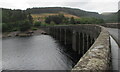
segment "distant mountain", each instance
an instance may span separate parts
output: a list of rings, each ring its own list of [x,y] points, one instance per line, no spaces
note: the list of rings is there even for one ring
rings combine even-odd
[[[89,17],[102,18],[102,16],[96,12],[90,12],[78,9],[73,8],[61,7],[43,7],[41,8],[29,8],[25,11],[32,13],[32,14],[36,14],[49,13],[57,13],[62,12],[73,15],[80,17]]]
[[[120,14],[117,13],[120,13],[120,11],[116,12],[108,12],[100,14],[96,12],[92,12],[86,11],[79,9],[74,8],[60,7],[41,7],[37,8],[29,8],[25,10],[22,10],[28,13],[31,13],[32,15],[37,14],[39,15],[47,13],[49,14],[54,13],[52,14],[58,13],[62,13],[67,14],[72,16],[73,14],[73,16],[82,17],[92,17],[100,19],[104,19],[106,23],[107,22],[110,22],[108,23],[113,22],[118,22],[118,19],[120,19]],[[23,11],[21,10],[14,10],[2,8],[2,11],[6,11],[4,10],[11,11]]]
[[[117,14],[118,16],[118,21],[120,24],[120,9],[117,13],[119,14]]]
[[[103,18],[106,22],[118,22],[118,12],[105,12],[107,13],[103,13],[101,14]]]
[[[60,13],[61,12],[73,15],[80,17],[92,17],[100,19],[104,19],[106,23],[107,22],[113,22],[111,23],[116,22],[118,22],[118,12],[107,12],[100,14],[96,12],[92,12],[86,11],[79,9],[74,8],[60,7],[40,7],[38,8],[29,8],[25,11],[32,13],[32,14],[36,14],[49,13]]]
[[[101,13],[101,15],[110,15],[114,13],[112,12],[105,12]]]

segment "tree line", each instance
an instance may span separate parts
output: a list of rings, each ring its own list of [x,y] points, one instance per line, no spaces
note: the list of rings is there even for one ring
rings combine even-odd
[[[33,22],[33,19],[30,13],[25,10],[16,10],[6,9],[2,9],[2,31],[5,32],[20,31],[26,31],[30,29],[34,26],[34,27],[38,27],[42,25],[42,22],[38,21],[39,22]],[[77,19],[73,17],[69,18],[71,17],[66,17],[62,14],[57,14],[59,15],[54,15],[46,17],[45,19],[45,23],[48,25],[52,25],[67,24],[94,24],[92,23],[97,24],[104,23],[104,20],[102,19],[93,18],[85,17],[77,18]]]
[[[62,12],[74,15],[80,17],[89,17],[102,18],[102,16],[96,12],[92,12],[86,11],[79,9],[75,8],[61,7],[36,7],[32,8],[29,8],[25,11],[32,13],[32,14],[36,14],[49,13],[57,13]]]
[[[33,24],[33,19],[31,15],[31,14],[21,10],[16,10],[6,9],[2,9],[2,31],[5,32],[17,31],[17,30],[21,31],[25,31],[29,29],[30,29]]]
[[[74,17],[69,18],[64,16],[63,14],[58,14],[60,15],[54,15],[46,17],[45,22],[49,24],[58,24],[56,25],[61,24],[97,24],[104,23],[104,20],[102,19],[93,18],[83,17],[75,19]]]
[[[119,10],[118,12],[114,12],[110,14],[106,15],[100,14],[96,12],[92,12],[86,11],[79,9],[75,8],[61,7],[35,7],[33,8],[29,8],[25,11],[32,13],[32,14],[36,14],[49,13],[57,13],[62,12],[74,15],[80,17],[91,17],[100,19],[104,19],[105,22],[108,23],[106,22],[113,23],[118,22],[119,17],[118,19],[119,15],[118,14]]]

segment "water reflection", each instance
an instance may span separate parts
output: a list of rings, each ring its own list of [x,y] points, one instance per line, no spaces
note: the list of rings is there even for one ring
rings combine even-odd
[[[3,52],[2,54],[3,58],[2,57],[3,61],[2,59],[3,66],[3,70],[70,70],[72,67],[74,63],[68,56],[68,54],[67,54],[63,51],[64,47],[58,44],[51,36],[47,35],[38,35],[40,36],[24,37],[8,38],[3,39],[3,43],[2,46],[3,44],[2,52]]]

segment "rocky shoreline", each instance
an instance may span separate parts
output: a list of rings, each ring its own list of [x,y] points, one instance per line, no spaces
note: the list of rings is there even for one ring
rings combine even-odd
[[[9,32],[8,34],[8,32],[4,33],[3,32],[1,36],[0,34],[0,38],[13,37],[17,37],[15,36],[21,37],[25,37],[34,35],[47,34],[46,32],[40,29],[36,30],[31,30],[24,32],[17,31],[13,32]]]

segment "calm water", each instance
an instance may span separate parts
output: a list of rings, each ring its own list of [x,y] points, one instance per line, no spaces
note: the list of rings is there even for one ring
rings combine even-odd
[[[67,70],[71,69],[74,64],[75,64],[69,57],[69,55],[64,52],[64,47],[59,45],[59,43],[50,36],[48,35],[41,35],[37,36],[27,37],[23,37],[7,38],[3,39],[2,54],[2,62],[3,64],[2,69],[5,70]]]

